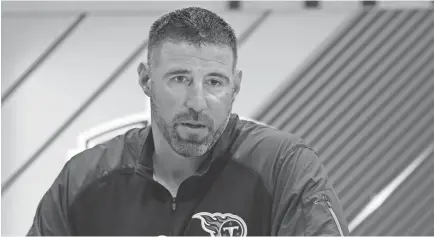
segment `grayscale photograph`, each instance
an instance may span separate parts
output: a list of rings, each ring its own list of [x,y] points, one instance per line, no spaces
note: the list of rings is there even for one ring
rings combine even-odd
[[[1,1],[1,236],[212,236],[434,236],[434,1],[354,1]]]

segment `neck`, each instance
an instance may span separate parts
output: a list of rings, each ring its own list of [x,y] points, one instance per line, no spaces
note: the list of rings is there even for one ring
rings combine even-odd
[[[186,179],[194,174],[205,157],[184,157],[176,153],[170,146],[163,136],[157,125],[153,123],[152,125],[152,133],[154,141],[155,149],[154,158],[153,156],[154,175],[155,179],[168,189],[172,194],[174,196],[180,184]]]

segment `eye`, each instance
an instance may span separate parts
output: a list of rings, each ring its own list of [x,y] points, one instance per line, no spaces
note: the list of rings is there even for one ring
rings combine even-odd
[[[220,80],[214,79],[210,79],[209,81],[208,79],[208,84],[212,85],[213,86],[218,86],[222,85],[222,82]]]
[[[184,76],[176,76],[171,79],[178,83],[183,83],[188,81],[188,78]]]

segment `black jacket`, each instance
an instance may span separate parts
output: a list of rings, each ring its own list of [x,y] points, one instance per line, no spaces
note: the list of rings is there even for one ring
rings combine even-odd
[[[281,235],[339,235],[348,234],[347,224],[339,201],[315,152],[295,136],[252,122],[241,120],[236,115],[232,115],[229,124],[221,137],[195,175],[184,181],[179,188],[176,199],[161,185],[153,180],[152,159],[154,148],[151,128],[134,129],[105,143],[87,150],[75,156],[66,164],[58,177],[42,199],[37,209],[33,224],[28,235],[145,235],[149,236],[164,235],[238,236]]]

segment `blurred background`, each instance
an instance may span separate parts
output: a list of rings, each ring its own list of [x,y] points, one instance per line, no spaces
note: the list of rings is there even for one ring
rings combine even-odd
[[[25,235],[31,225],[38,203],[66,162],[73,155],[134,127],[145,126],[149,121],[149,102],[139,87],[136,69],[140,61],[145,60],[148,33],[150,26],[156,18],[173,9],[190,6],[201,6],[217,12],[233,26],[239,39],[239,66],[244,72],[241,90],[232,110],[244,118],[258,121],[301,136],[319,153],[342,202],[352,235],[434,235],[434,29],[433,1],[408,2],[368,1],[334,2],[330,1],[268,2],[211,1],[207,2],[35,2],[2,2],[1,31],[1,90],[2,96],[1,123],[2,235]]]

